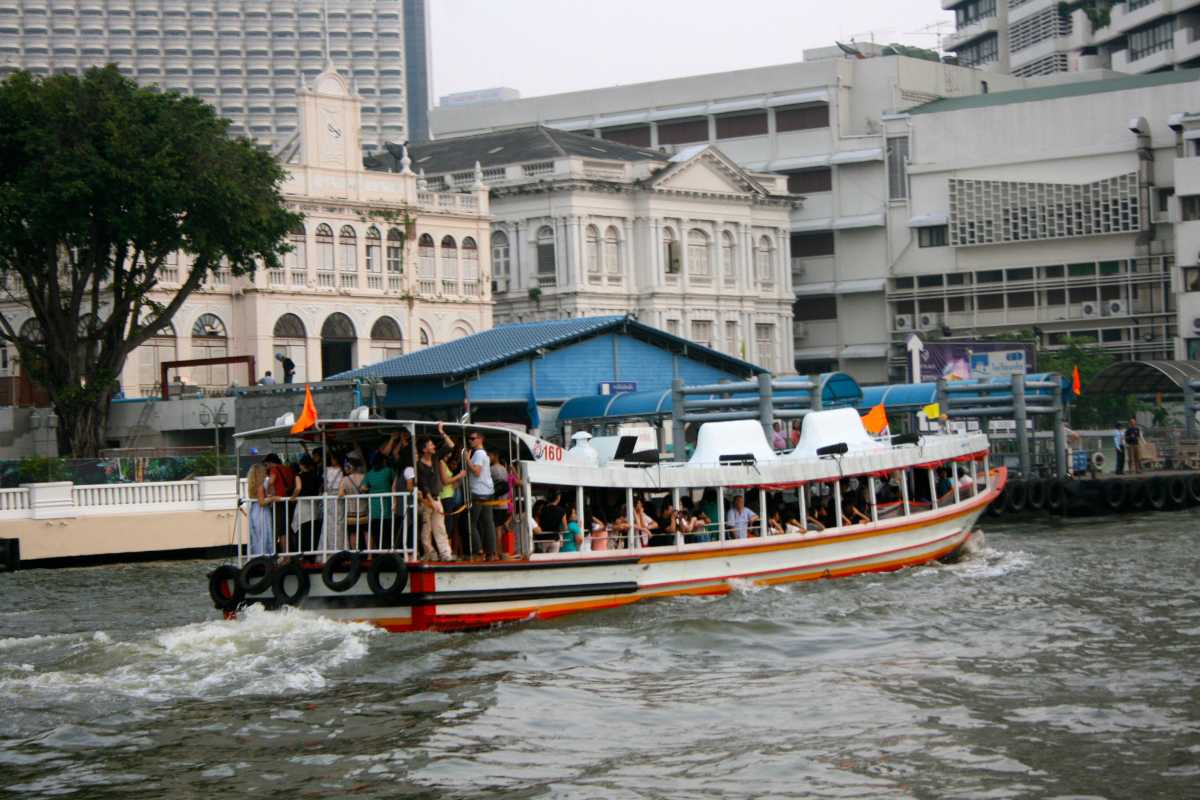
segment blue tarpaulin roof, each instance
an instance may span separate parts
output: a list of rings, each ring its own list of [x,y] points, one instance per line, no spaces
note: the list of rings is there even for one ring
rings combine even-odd
[[[870,386],[862,388],[862,398],[858,405],[859,410],[867,410],[882,402],[887,410],[898,411],[915,411],[937,401],[937,383],[918,383],[875,386]],[[1026,382],[1047,382],[1055,378],[1059,380],[1064,391],[1063,398],[1065,403],[1070,401],[1070,380],[1054,373],[1035,373],[1026,376]],[[992,378],[987,380],[947,381],[948,387],[959,387],[983,384],[1010,384],[1009,378]],[[1051,388],[1026,388],[1026,395],[1045,396],[1052,394]],[[963,398],[980,397],[978,393],[956,392],[954,397]],[[988,396],[1002,398],[1011,397],[1011,391],[994,392]]]

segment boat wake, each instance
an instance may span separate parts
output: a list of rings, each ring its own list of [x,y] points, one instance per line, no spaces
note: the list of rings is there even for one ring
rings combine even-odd
[[[370,638],[381,633],[370,625],[338,622],[290,609],[281,614],[251,607],[235,621],[207,621],[159,631],[141,639],[115,639],[103,632],[0,640],[0,694],[32,702],[51,693],[59,703],[65,700],[131,699],[159,702],[171,699],[284,694],[324,689],[331,673],[368,655]]]

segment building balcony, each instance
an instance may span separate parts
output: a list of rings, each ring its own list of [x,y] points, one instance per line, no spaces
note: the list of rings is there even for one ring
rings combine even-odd
[[[1172,47],[1168,47],[1132,60],[1130,60],[1130,50],[1125,49],[1114,52],[1112,58],[1112,66],[1114,71],[1129,73],[1144,74],[1170,67],[1175,62],[1175,55]]]
[[[995,14],[975,21],[948,35],[943,39],[943,49],[948,50],[954,50],[974,40],[989,34],[995,34],[998,30],[998,19]]]
[[[1181,63],[1191,61],[1200,57],[1200,21],[1193,27],[1181,28],[1175,31],[1173,46],[1175,63]]]

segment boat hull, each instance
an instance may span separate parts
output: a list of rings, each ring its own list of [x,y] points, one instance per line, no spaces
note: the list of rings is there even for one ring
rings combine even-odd
[[[370,593],[365,574],[347,591],[333,592],[325,586],[316,567],[310,568],[310,590],[298,606],[306,611],[341,620],[367,622],[392,631],[463,630],[514,621],[551,618],[574,613],[618,607],[648,599],[682,595],[723,595],[739,581],[768,585],[896,570],[948,557],[960,549],[971,535],[976,520],[1003,487],[1004,475],[1001,469],[987,491],[949,507],[820,533],[790,534],[719,543],[587,553],[534,556],[528,560],[473,564],[409,562],[407,590],[389,599]],[[270,593],[246,601],[276,605]]]

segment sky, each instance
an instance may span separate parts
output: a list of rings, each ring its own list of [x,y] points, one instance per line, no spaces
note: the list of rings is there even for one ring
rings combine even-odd
[[[524,97],[799,61],[804,49],[854,40],[936,47],[935,24],[943,34],[953,32],[953,14],[942,10],[940,0],[666,0],[429,0],[433,48],[433,100],[448,93],[500,86],[516,88]]]

